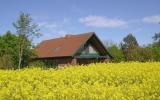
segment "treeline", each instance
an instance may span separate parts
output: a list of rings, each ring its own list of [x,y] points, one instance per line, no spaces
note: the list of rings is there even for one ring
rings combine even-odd
[[[151,44],[144,46],[140,46],[137,41],[135,37],[135,35],[134,37],[131,33],[129,34],[125,37],[123,39],[121,43],[117,45],[118,44],[110,43],[110,45],[106,45],[106,46],[108,50],[112,55],[113,57],[112,61],[114,62],[131,61],[138,61],[142,62],[153,61],[160,61],[160,33],[154,33],[156,34],[152,37],[154,42]],[[104,43],[107,44],[109,43]]]
[[[37,24],[33,23],[33,21],[29,14],[24,13],[20,13],[19,17],[18,17],[17,21],[14,22],[13,25],[16,30],[16,33],[13,34],[13,33],[9,31],[0,36],[0,69],[18,69],[29,66],[31,61],[30,60],[36,56],[34,49],[35,48],[32,42],[33,39],[40,36],[39,29],[37,28]],[[152,44],[145,46],[139,46],[139,45],[136,39],[132,34],[128,34],[123,40],[120,44],[113,44],[109,46],[107,46],[108,51],[110,52],[113,57],[113,62],[130,61],[139,61],[143,62],[150,61],[160,61],[160,33],[156,33],[153,37],[154,42]],[[37,65],[39,65],[43,66],[43,63],[41,62],[33,62]]]
[[[15,32],[14,34],[9,31],[0,36],[0,69],[19,69],[28,66],[31,59],[32,58],[36,56],[35,52],[34,51],[34,45],[32,44],[32,40],[36,37],[40,36],[39,29],[38,29],[36,24],[34,23],[33,23],[32,19],[29,14],[23,13],[22,11],[19,16],[17,20],[17,21],[14,22],[13,25],[16,30],[16,34]]]
[[[3,69],[7,69],[5,68],[9,69],[12,68],[16,69],[18,68],[19,58],[19,38],[18,36],[14,34],[9,31],[4,34],[5,35],[0,36],[0,68]],[[21,66],[27,66],[29,62],[29,60],[34,53],[32,49],[30,48],[31,46],[31,42],[28,41],[28,46],[27,46],[22,50],[24,50],[22,64],[21,62]]]

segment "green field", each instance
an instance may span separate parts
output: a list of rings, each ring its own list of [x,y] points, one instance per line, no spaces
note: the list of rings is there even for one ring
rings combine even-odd
[[[151,99],[155,100],[160,99],[160,62],[150,62],[146,63],[133,62],[129,63],[120,63],[116,64],[112,63],[107,63],[91,64],[87,66],[79,66],[69,67],[62,69],[50,69],[46,70],[38,68],[32,68],[17,70],[0,70],[0,100],[21,99],[26,100],[30,99],[37,100],[53,100],[51,99],[60,100],[66,99],[69,100],[104,100],[108,99],[117,100],[121,100],[125,99],[130,100],[144,99],[142,100]]]

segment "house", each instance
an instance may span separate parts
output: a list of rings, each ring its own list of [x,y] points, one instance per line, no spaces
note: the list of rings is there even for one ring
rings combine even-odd
[[[50,64],[55,66],[59,65],[61,66],[69,64],[73,65],[80,64],[87,64],[97,62],[103,62],[110,59],[112,57],[106,49],[105,47],[99,39],[94,32],[87,32],[89,33],[85,33],[77,35],[66,35],[63,37],[54,39],[46,40],[42,42],[38,45],[36,49],[37,53],[37,57],[36,60],[40,60],[46,62],[44,63]]]

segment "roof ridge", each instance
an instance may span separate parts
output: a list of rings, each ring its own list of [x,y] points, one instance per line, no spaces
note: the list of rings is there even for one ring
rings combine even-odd
[[[45,57],[54,56],[52,57],[67,56],[73,56],[73,54],[75,54],[89,38],[93,35],[94,35],[94,32],[88,32],[86,33],[73,35],[65,38],[65,37],[56,38],[47,40],[41,42],[37,48],[38,56],[38,57],[42,58]],[[64,48],[59,50],[55,53],[53,53],[53,49],[57,48],[60,44],[61,44],[65,45],[62,47]]]
[[[65,34],[68,35],[73,36],[77,36],[89,34],[95,34],[95,32],[84,32],[86,33],[76,34]],[[66,37],[62,36],[64,37],[58,37],[56,38],[43,40],[41,43],[43,42],[55,40],[60,39],[64,39]]]
[[[87,32],[79,34],[74,34],[77,35],[82,35],[91,34],[95,34],[95,32]]]

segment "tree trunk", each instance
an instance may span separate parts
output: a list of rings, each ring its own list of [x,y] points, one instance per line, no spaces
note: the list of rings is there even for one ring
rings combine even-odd
[[[18,69],[22,68],[21,67],[22,60],[23,50],[23,46],[24,40],[23,38],[21,42],[20,40],[19,47],[20,47],[19,50],[19,58]]]
[[[22,68],[21,67],[22,58],[22,54],[20,50],[19,58],[18,69]]]

